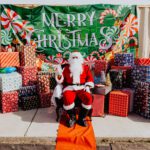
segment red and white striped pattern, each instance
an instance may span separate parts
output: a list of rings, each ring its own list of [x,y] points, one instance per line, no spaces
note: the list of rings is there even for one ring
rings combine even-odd
[[[4,68],[5,67],[11,67],[9,66],[13,67],[20,66],[19,59],[19,52],[0,52],[0,67]]]
[[[126,19],[123,25],[122,30],[125,30],[125,35],[128,37],[132,36],[138,32],[138,21],[136,16],[132,14],[130,14]]]
[[[85,64],[87,64],[90,68],[91,70],[93,65],[94,67],[95,62],[97,59],[93,56],[87,56],[89,57],[85,58]]]
[[[150,66],[150,58],[137,58],[135,61],[136,65],[145,66]]]
[[[68,62],[64,59],[62,58],[55,58],[54,62],[58,64],[64,64]]]
[[[29,21],[23,20],[22,24],[23,23],[22,33],[21,31],[21,37],[24,39],[26,39],[28,44],[30,43],[32,32],[34,31],[34,27],[31,25]]]
[[[23,26],[22,20],[20,16],[14,11],[10,9],[6,8],[6,10],[5,8],[1,15],[1,22],[4,28],[9,31],[12,29],[14,31],[16,32],[14,33],[17,33],[21,31]]]
[[[109,14],[111,14],[115,17],[117,17],[117,12],[115,10],[111,9],[106,9],[105,11],[100,14],[100,24],[103,24],[105,16]]]

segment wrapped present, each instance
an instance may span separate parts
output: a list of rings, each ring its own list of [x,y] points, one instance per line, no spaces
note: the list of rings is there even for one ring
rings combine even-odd
[[[110,91],[109,102],[109,114],[120,116],[124,117],[128,116],[129,108],[129,93],[124,91],[112,91],[111,93]]]
[[[22,46],[19,48],[20,54],[20,62],[21,66],[27,66],[31,67],[36,66],[36,59],[35,50],[35,46],[33,46],[29,45],[31,46],[24,45],[26,46]]]
[[[100,87],[95,85],[93,93],[96,94],[106,95],[112,90],[112,86],[110,85],[111,86],[107,86],[103,85],[105,86],[100,86]]]
[[[111,69],[110,72],[110,77],[112,85],[112,89],[119,89],[123,88],[123,71],[121,70]]]
[[[121,90],[129,93],[129,103],[130,101],[129,108],[129,112],[133,112],[133,108],[134,98],[134,94],[135,90],[129,88],[125,88]]]
[[[14,91],[10,92],[5,92],[0,94],[0,100],[1,106],[0,104],[1,108],[1,109],[3,113],[10,112],[14,112],[18,111],[18,92],[17,91]]]
[[[21,105],[23,110],[29,110],[33,109],[38,108],[40,103],[39,100],[38,96],[29,96],[25,97],[21,97],[20,102],[21,100]]]
[[[37,84],[37,68],[35,67],[19,67],[19,71],[22,75],[22,80],[23,86],[29,86]]]
[[[137,58],[135,61],[136,66],[137,65],[144,66],[150,66],[150,58]]]
[[[96,76],[100,76],[101,75],[101,71],[102,71],[106,72],[107,68],[107,62],[104,60],[96,60],[95,62],[94,73]]]
[[[150,82],[150,66],[134,66],[132,70],[131,71],[131,78],[133,81],[137,80],[145,82],[146,80],[146,82]]]
[[[134,104],[134,112],[138,114],[144,116],[142,117],[149,118],[150,120],[150,83],[148,82],[135,81],[135,89]]]
[[[50,93],[40,93],[40,107],[45,108],[46,107],[50,107],[51,105],[51,98],[52,94]]]
[[[22,86],[22,78],[21,74],[20,74],[17,72],[11,72],[13,73],[4,74],[0,74],[0,91],[5,92],[14,91],[20,89]]]
[[[131,71],[132,67],[128,66],[130,67],[126,66],[114,66],[110,67],[113,68],[109,71],[112,71],[111,75],[111,77],[113,73],[114,75],[117,74],[118,71],[118,75],[121,70],[122,74],[122,86],[125,87],[130,87],[131,83]],[[114,79],[110,78],[113,80],[117,80],[113,78]],[[114,73],[115,72],[117,73]]]
[[[50,78],[51,74],[48,72],[44,71],[40,71],[40,73],[39,71],[37,77],[38,85],[38,89],[40,93],[50,93]]]
[[[134,57],[133,53],[116,53],[114,56],[114,64],[117,66],[133,66],[134,64]]]
[[[150,82],[150,66],[141,66],[145,74],[145,80],[146,82]]]
[[[104,116],[104,104],[105,96],[104,95],[94,94],[93,95],[94,100],[93,98],[92,109],[93,107],[92,116],[96,117],[94,116]]]
[[[32,96],[37,95],[37,86],[35,85],[31,86],[29,86],[21,87],[19,90],[19,97],[21,97]]]
[[[0,52],[0,66],[1,68],[8,67],[16,67],[20,66],[19,57],[19,53],[17,52]]]

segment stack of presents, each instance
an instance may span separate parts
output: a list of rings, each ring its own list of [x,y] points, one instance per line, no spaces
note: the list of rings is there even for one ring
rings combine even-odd
[[[119,53],[114,55],[114,60],[113,64],[108,62],[104,60],[96,60],[94,66],[92,70],[94,79],[95,86],[93,90],[93,109],[92,116],[104,116],[104,112],[108,112],[109,114],[119,116],[126,117],[130,112],[134,112],[146,118],[150,118],[150,58],[144,58],[134,59],[133,53]],[[51,96],[56,83],[54,76],[55,72],[43,71],[39,71],[36,66],[36,61],[35,46],[20,46],[16,52],[0,52],[0,108],[2,113],[18,111],[20,109],[24,110],[28,110],[36,108],[42,108],[51,106]]]
[[[19,111],[17,110],[21,109],[24,110],[28,110],[41,107],[50,107],[51,103],[50,98],[51,100],[51,94],[50,86],[51,82],[50,78],[54,76],[51,72],[51,74],[48,72],[38,71],[36,65],[36,60],[35,47],[33,46],[21,46],[18,48],[18,52],[0,52],[0,104],[0,108],[2,112],[2,113]]]
[[[134,57],[132,53],[119,53],[114,55],[114,59],[113,64],[111,62],[111,65],[105,61],[103,60],[96,60],[94,70],[94,77],[95,87],[93,91],[93,98],[94,96],[93,105],[93,112],[92,116],[104,116],[104,110],[108,112],[109,114],[119,116],[126,117],[131,112],[137,113],[138,114],[144,117],[149,119],[150,117],[150,58],[142,58],[134,59]]]

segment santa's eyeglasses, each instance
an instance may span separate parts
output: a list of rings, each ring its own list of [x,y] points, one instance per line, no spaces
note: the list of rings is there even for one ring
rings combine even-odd
[[[74,59],[78,59],[78,57],[74,56],[75,57],[71,57]]]

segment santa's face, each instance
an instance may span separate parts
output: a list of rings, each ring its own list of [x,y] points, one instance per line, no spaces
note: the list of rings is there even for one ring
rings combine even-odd
[[[81,54],[82,53],[76,52],[72,53],[71,54],[68,61],[70,65],[74,63],[83,64],[83,58]]]
[[[70,56],[69,60],[70,68],[71,75],[73,78],[73,82],[74,84],[79,83],[80,83],[80,75],[82,74],[83,70],[82,63],[83,65],[83,58],[81,54],[79,53],[72,53]]]

